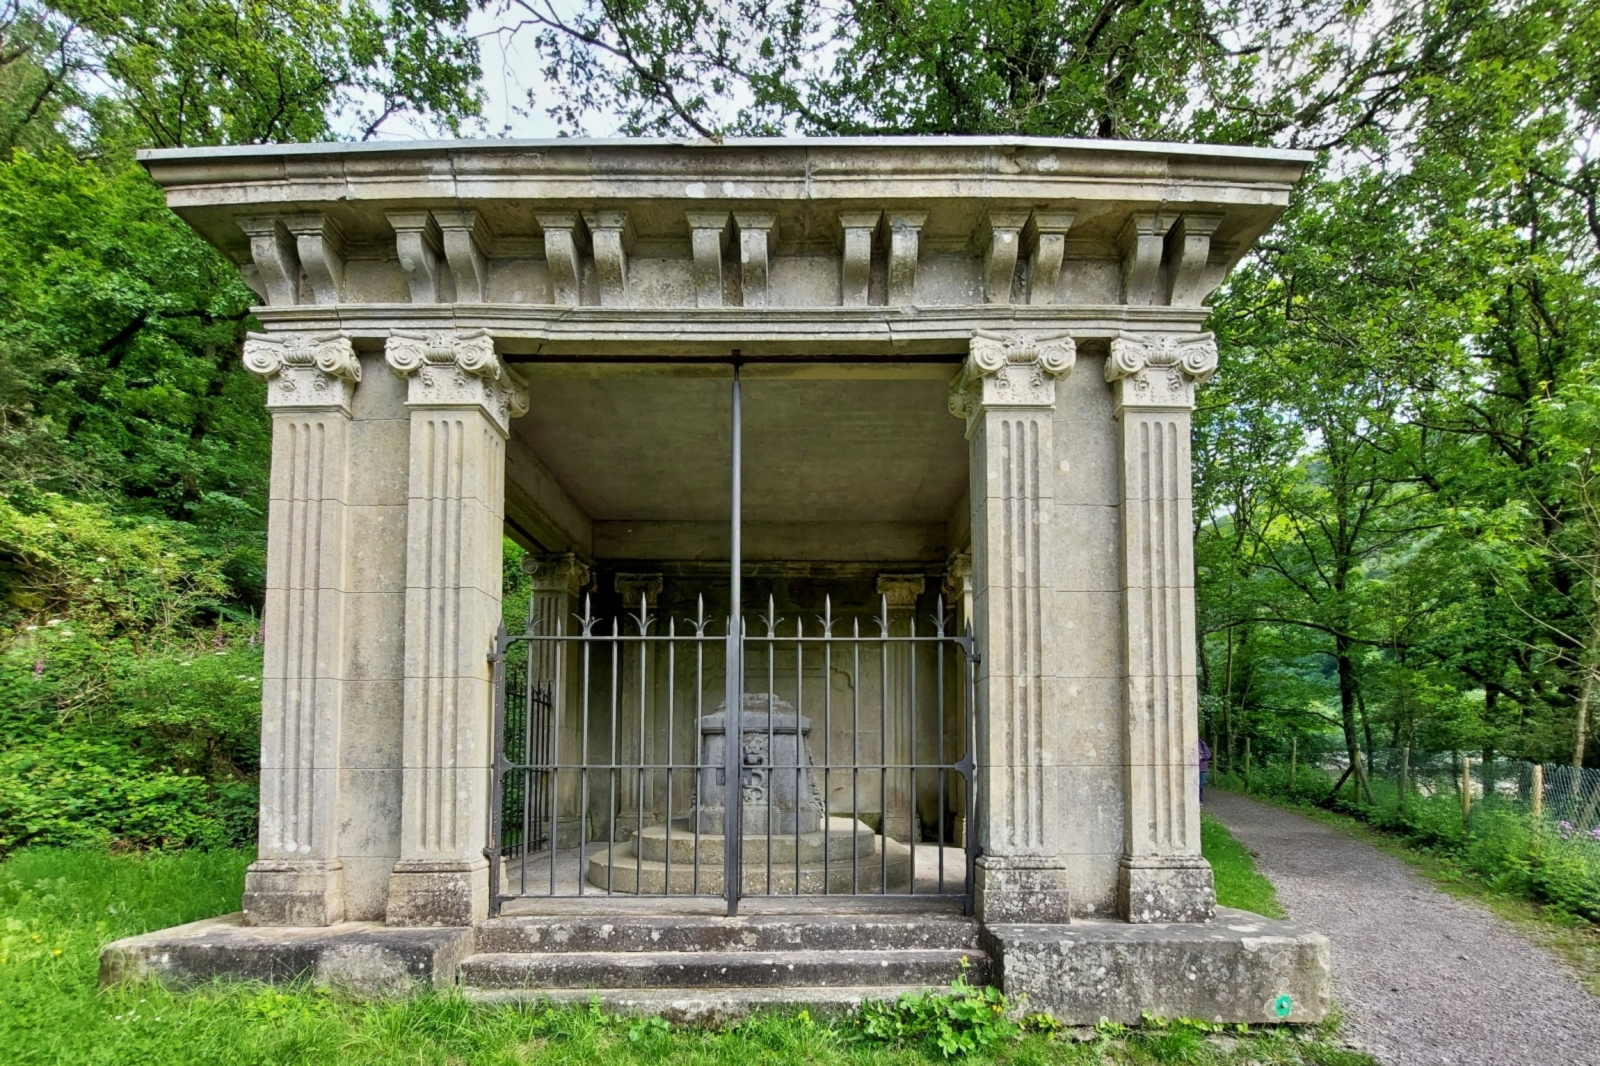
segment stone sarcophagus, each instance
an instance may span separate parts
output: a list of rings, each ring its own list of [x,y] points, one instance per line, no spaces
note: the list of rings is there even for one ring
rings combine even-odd
[[[1216,146],[1010,138],[843,138],[730,141],[414,142],[162,150],[140,156],[174,211],[236,264],[261,301],[244,354],[273,418],[259,858],[246,877],[243,925],[259,940],[279,928],[381,922],[393,934],[475,925],[533,898],[602,909],[618,895],[927,895],[976,910],[1007,986],[1074,1018],[1089,1001],[1036,977],[1085,938],[1161,957],[1168,925],[1185,955],[1225,950],[1263,991],[1295,966],[1296,1021],[1325,1011],[1326,943],[1289,933],[1258,954],[1262,927],[1220,923],[1200,841],[1190,438],[1197,391],[1219,365],[1204,302],[1285,208],[1309,154]],[[1176,975],[1143,1001],[1157,1013],[1215,1012]],[[521,545],[526,617],[505,618],[505,538]],[[728,817],[727,745],[738,745],[740,816]],[[743,676],[742,729],[730,735],[725,698]],[[730,827],[744,845],[738,878],[723,869]],[[1229,1020],[1270,1020],[1259,1006],[1228,1008]]]

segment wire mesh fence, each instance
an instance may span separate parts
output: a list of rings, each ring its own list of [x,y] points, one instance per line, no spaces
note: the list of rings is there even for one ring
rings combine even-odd
[[[1600,868],[1600,768],[1502,758],[1484,760],[1479,753],[1452,751],[1427,753],[1407,748],[1380,748],[1361,754],[1359,773],[1349,773],[1349,756],[1342,747],[1296,748],[1251,756],[1234,752],[1229,775],[1243,782],[1254,776],[1250,790],[1304,793],[1339,790],[1351,797],[1369,794],[1371,803],[1394,810],[1430,808],[1435,812],[1459,810],[1462,822],[1469,826],[1475,817],[1489,811],[1518,813],[1532,820],[1550,848],[1582,855]]]

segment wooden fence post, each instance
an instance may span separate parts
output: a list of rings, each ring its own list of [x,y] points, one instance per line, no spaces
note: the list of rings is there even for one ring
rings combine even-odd
[[[1471,776],[1470,772],[1471,760],[1470,756],[1462,755],[1462,775],[1461,786],[1463,817],[1465,823],[1470,823],[1472,805],[1471,782]]]
[[[1295,786],[1297,762],[1297,737],[1291,737],[1291,754],[1289,770],[1289,786],[1291,793]]]
[[[1250,789],[1251,769],[1252,761],[1251,740],[1248,735],[1245,739],[1244,762],[1244,782],[1247,794]]]
[[[1399,785],[1398,808],[1401,812],[1405,811],[1407,806],[1409,787],[1409,763],[1410,745],[1406,744],[1402,750],[1399,774]]]
[[[1541,818],[1543,813],[1544,771],[1542,763],[1534,763],[1531,770],[1531,782],[1530,786],[1531,800],[1531,814],[1536,819]]]

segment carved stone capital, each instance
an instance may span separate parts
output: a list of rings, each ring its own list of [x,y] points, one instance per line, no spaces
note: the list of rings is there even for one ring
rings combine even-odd
[[[268,383],[267,406],[273,409],[336,409],[348,414],[355,384],[361,380],[361,366],[348,337],[335,332],[320,334],[248,334],[243,348],[243,362],[248,372]]]
[[[1076,360],[1076,344],[1070,333],[1064,331],[1037,333],[1007,333],[980,329],[976,331],[970,345],[970,356],[950,386],[949,409],[954,416],[965,420],[969,437],[982,410],[993,407],[1015,408],[1020,407],[1047,408],[1055,406],[1055,381],[1069,374]]]
[[[656,607],[664,582],[663,575],[659,573],[616,573],[613,578],[613,587],[622,600],[625,609],[637,609],[642,598],[647,607]]]
[[[1118,412],[1126,408],[1191,409],[1195,406],[1195,386],[1213,376],[1218,364],[1218,352],[1213,335],[1209,333],[1188,336],[1173,334],[1136,335],[1124,333],[1113,339],[1105,369],[1106,380],[1116,385],[1115,407]]]
[[[970,591],[973,568],[971,551],[969,549],[952,553],[947,560],[945,578],[943,584],[944,591],[951,597],[963,595]]]
[[[532,587],[535,592],[561,592],[574,596],[590,579],[590,569],[573,553],[529,554],[522,557],[521,568],[524,573],[530,575]]]
[[[526,413],[528,407],[527,390],[496,354],[493,339],[485,330],[427,333],[396,330],[386,342],[386,361],[396,376],[409,380],[408,406],[435,407],[479,407],[505,433],[509,428],[509,420]]]
[[[925,576],[918,574],[882,574],[877,577],[876,591],[886,602],[889,610],[907,610],[915,608],[918,596],[924,591],[926,584]]]

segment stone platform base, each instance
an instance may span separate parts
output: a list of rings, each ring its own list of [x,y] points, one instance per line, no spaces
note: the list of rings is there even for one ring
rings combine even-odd
[[[1330,963],[1328,938],[1294,925],[1220,907],[1214,922],[1203,924],[1130,924],[1118,921],[1083,921],[1065,925],[996,924],[985,927],[984,940],[999,984],[1009,996],[1027,995],[1025,1010],[1047,1012],[1065,1024],[1094,1024],[1103,1019],[1125,1023],[1139,1022],[1144,1012],[1167,1018],[1184,1017],[1231,1023],[1312,1023],[1324,1020],[1330,1008]]]
[[[1138,1022],[1144,1013],[1227,1022],[1319,1022],[1330,1010],[1329,945],[1325,937],[1289,924],[1223,908],[1209,924],[1132,924],[1116,921],[979,926],[948,901],[905,901],[897,908],[864,896],[838,900],[751,900],[753,914],[733,920],[695,907],[721,901],[554,901],[551,915],[506,915],[470,928],[395,928],[369,922],[318,928],[246,928],[235,914],[115,942],[102,952],[101,984],[145,977],[183,988],[218,977],[273,982],[307,979],[367,996],[394,996],[426,988],[455,988],[482,1000],[585,1002],[594,994],[613,1009],[705,1024],[732,1020],[753,1010],[780,1007],[845,1010],[867,999],[890,1000],[910,989],[939,990],[960,974],[977,985],[995,981],[1027,1011],[1048,1013],[1065,1023]]]
[[[150,978],[175,987],[189,987],[217,978],[282,983],[306,978],[319,985],[332,985],[361,996],[401,996],[423,988],[455,986],[460,963],[474,951],[474,931],[470,928],[392,928],[376,922],[349,922],[321,928],[252,927],[243,925],[237,913],[115,941],[101,951],[100,985]]]

